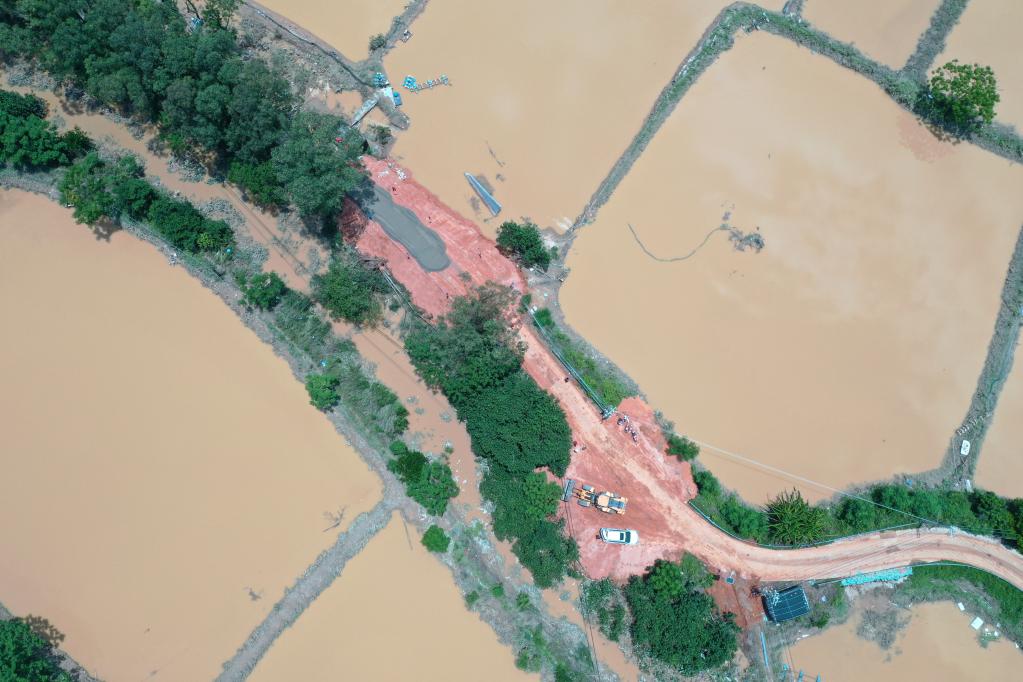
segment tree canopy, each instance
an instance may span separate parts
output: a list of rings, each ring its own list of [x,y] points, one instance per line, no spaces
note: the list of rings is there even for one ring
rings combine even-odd
[[[72,682],[68,673],[60,669],[51,646],[46,640],[34,633],[26,621],[17,618],[0,622],[0,682]]]
[[[429,514],[439,516],[444,514],[449,500],[455,497],[459,491],[449,466],[441,461],[430,461],[423,453],[410,449],[402,441],[394,441],[391,445],[391,451],[395,458],[389,461],[387,466],[405,484],[407,493],[413,499],[420,503]]]
[[[346,249],[342,249],[335,252],[325,273],[315,275],[312,279],[313,296],[325,308],[332,318],[341,319],[358,324],[373,324],[382,317],[383,311],[381,300],[383,295],[389,291],[387,282],[379,271],[366,268],[358,259],[357,255]]]
[[[995,115],[995,106],[1000,99],[994,74],[990,67],[977,64],[961,64],[955,59],[938,68],[932,75],[929,84],[934,106],[945,122],[958,129],[971,130],[982,124],[991,123]]]
[[[552,257],[551,250],[546,247],[536,225],[530,222],[521,224],[509,221],[504,223],[498,228],[497,245],[502,252],[519,260],[524,267],[538,267],[546,272]]]

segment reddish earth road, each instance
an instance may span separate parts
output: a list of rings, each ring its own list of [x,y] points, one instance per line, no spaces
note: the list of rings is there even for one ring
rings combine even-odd
[[[731,573],[752,581],[781,581],[831,578],[925,562],[946,561],[963,563],[990,571],[1023,590],[1023,557],[992,539],[935,529],[877,533],[839,541],[822,547],[794,550],[770,549],[736,540],[709,524],[685,503],[697,493],[689,466],[664,455],[664,441],[650,407],[640,398],[629,398],[620,405],[619,414],[603,422],[596,408],[584,395],[527,324],[520,325],[520,335],[527,346],[524,369],[559,401],[573,430],[574,450],[567,477],[628,496],[628,514],[618,517],[568,504],[559,512],[567,518],[570,531],[579,543],[582,566],[589,576],[622,579],[639,572],[659,558],[678,558],[682,552],[693,553],[718,572]],[[349,211],[344,229],[363,253],[385,259],[390,271],[410,292],[415,303],[433,315],[443,314],[454,297],[465,293],[469,286],[494,280],[525,292],[526,285],[517,268],[497,251],[494,243],[481,235],[474,224],[447,207],[394,163],[366,158],[365,163],[374,181],[388,189],[396,203],[407,207],[444,239],[452,265],[442,272],[426,272],[376,224]],[[607,546],[596,537],[600,526],[622,526],[638,530],[642,541],[636,547]]]

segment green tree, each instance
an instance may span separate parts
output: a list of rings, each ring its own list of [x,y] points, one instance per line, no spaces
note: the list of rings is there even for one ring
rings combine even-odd
[[[388,462],[388,468],[398,476],[406,486],[407,494],[422,505],[429,514],[439,516],[444,514],[449,500],[457,496],[459,490],[449,466],[441,461],[429,461],[423,453],[409,449],[402,441],[396,441],[391,444],[391,451],[396,457]]]
[[[976,129],[979,125],[991,123],[995,115],[995,106],[1000,99],[994,74],[990,67],[976,64],[961,64],[956,60],[952,60],[933,72],[929,85],[934,106],[943,119],[954,128],[966,131]]]
[[[310,397],[310,403],[318,409],[325,411],[337,405],[340,401],[340,396],[336,389],[338,385],[339,381],[336,377],[320,374],[313,373],[307,376],[306,383],[307,391]]]
[[[381,34],[376,34],[370,38],[369,45],[369,49],[371,52],[382,48],[386,46],[387,40],[385,36]]]
[[[675,456],[681,461],[688,461],[694,459],[699,453],[699,446],[687,438],[676,434],[670,434],[667,440],[667,450],[668,454]]]
[[[356,131],[345,128],[342,139],[343,122],[336,116],[311,112],[301,112],[295,116],[283,142],[272,151],[273,169],[291,199],[303,215],[330,218],[339,212],[345,196],[365,181],[365,175],[358,158],[361,153],[363,142]]]
[[[34,169],[68,164],[72,158],[67,145],[53,124],[33,115],[23,118],[0,112],[0,161],[21,169]]]
[[[158,195],[149,205],[147,218],[152,227],[177,247],[193,253],[215,250],[233,244],[233,233],[225,221],[208,219],[189,202],[164,195]]]
[[[421,541],[424,546],[431,552],[444,553],[448,550],[450,543],[450,539],[444,531],[444,530],[436,525],[431,525],[423,535]]]
[[[104,217],[117,221],[124,215],[136,219],[146,218],[149,206],[157,194],[143,176],[144,169],[133,156],[122,157],[111,163],[102,160],[97,153],[91,152],[74,164],[65,175],[59,186],[62,202],[74,206],[74,217],[78,223],[93,224]]]
[[[279,303],[287,288],[283,280],[274,272],[259,274],[250,279],[245,287],[245,300],[250,304],[262,310],[271,310]]]
[[[220,27],[227,27],[232,17],[237,9],[241,4],[241,0],[207,0],[204,7],[203,15],[203,19],[207,22]]]
[[[717,610],[712,599],[701,591],[684,589],[680,591],[659,587],[653,580],[654,573],[649,572],[644,576],[632,576],[624,592],[632,617],[631,631],[633,642],[639,651],[671,666],[687,676],[718,667],[731,659],[736,652],[738,627],[733,623],[732,614],[721,615]]]
[[[231,163],[228,173],[228,180],[242,188],[255,203],[265,206],[273,206],[285,203],[286,198],[269,161],[256,164],[248,164],[240,162]]]
[[[538,267],[546,272],[551,260],[551,251],[547,249],[536,225],[529,222],[522,224],[509,221],[504,223],[498,228],[497,245],[502,252],[518,260],[525,267]]]
[[[46,118],[48,111],[48,107],[45,101],[33,95],[27,94],[20,94],[12,91],[0,90],[0,113],[4,113],[17,118],[25,118],[32,116],[42,119]]]
[[[41,637],[34,633],[25,621],[16,618],[8,621],[0,621],[0,682],[70,682],[71,678],[68,673],[60,669],[51,646]]]
[[[380,297],[389,290],[386,280],[378,270],[368,268],[361,262],[356,254],[343,250],[336,253],[331,260],[327,272],[312,277],[312,286],[314,298],[323,305],[332,318],[345,320],[358,324],[372,324],[378,321],[384,313]]]
[[[523,481],[523,502],[526,514],[530,517],[538,520],[547,518],[555,513],[561,497],[561,488],[555,483],[549,482],[544,474],[537,472],[530,472]]]
[[[767,513],[771,536],[777,543],[796,545],[810,544],[821,540],[827,528],[828,514],[826,510],[809,505],[798,490],[794,489],[789,492],[784,492],[767,504]]]
[[[685,578],[679,565],[673,562],[662,560],[657,560],[651,570],[648,581],[652,588],[662,593],[669,599],[674,599],[683,593],[687,586]]]

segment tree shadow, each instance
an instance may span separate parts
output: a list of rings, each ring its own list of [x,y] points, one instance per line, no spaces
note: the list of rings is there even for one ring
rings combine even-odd
[[[35,635],[43,639],[53,648],[58,648],[65,638],[65,635],[44,617],[29,614],[21,619]]]
[[[110,242],[111,238],[114,234],[122,229],[120,225],[111,219],[104,217],[92,225],[92,230],[95,237],[98,241],[103,241]]]
[[[939,141],[957,145],[964,141],[969,139],[981,128],[981,124],[976,122],[964,123],[957,121],[934,101],[928,92],[924,91],[918,95],[912,107],[912,111],[917,117],[920,123]]]

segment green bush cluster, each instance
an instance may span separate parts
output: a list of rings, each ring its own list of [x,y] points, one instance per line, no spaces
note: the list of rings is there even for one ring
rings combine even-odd
[[[45,102],[36,97],[0,90],[0,166],[9,165],[21,170],[35,170],[65,166],[91,149],[92,143],[84,133],[76,128],[62,134],[58,132],[55,125],[45,119],[47,108]]]
[[[326,374],[310,373],[306,379],[306,388],[310,399],[310,403],[318,409],[324,411],[331,409],[339,403],[341,398],[337,390],[339,380],[335,377]]]
[[[432,552],[443,553],[447,552],[451,541],[449,537],[442,528],[434,524],[429,527],[422,537],[421,542],[426,549]],[[471,606],[480,596],[474,591],[466,596],[467,605]]]
[[[563,522],[549,518],[553,488],[538,470],[546,468],[561,477],[570,461],[571,435],[565,416],[554,399],[542,389],[521,369],[523,348],[504,316],[515,300],[511,290],[490,283],[453,302],[451,311],[434,325],[417,322],[405,338],[406,351],[426,384],[443,392],[468,428],[474,453],[485,463],[485,473],[480,487],[483,497],[494,504],[493,520],[496,537],[513,541],[513,551],[541,588],[558,583],[578,558],[576,543],[563,535]]]
[[[596,393],[603,406],[615,407],[627,397],[634,394],[613,370],[603,367],[586,352],[580,345],[576,343],[561,329],[557,325],[549,309],[541,308],[535,312],[535,322],[546,334],[549,341],[557,352],[577,371],[592,391]]]
[[[445,513],[449,500],[457,496],[459,490],[449,466],[441,461],[430,461],[423,453],[410,449],[401,441],[393,441],[390,447],[393,457],[386,466],[405,484],[407,494],[422,505],[429,514],[439,516]]]
[[[71,682],[72,678],[69,673],[61,669],[52,646],[44,639],[35,633],[26,621],[17,618],[5,621],[0,620],[0,679],[4,682]]]
[[[700,492],[694,501],[699,509],[728,531],[738,536],[758,542],[792,546],[807,544],[842,536],[911,524],[924,523],[920,519],[956,527],[977,534],[995,536],[1011,547],[1023,548],[1023,499],[1006,500],[988,491],[963,492],[909,487],[901,484],[882,484],[874,486],[853,497],[846,497],[836,505],[809,505],[796,491],[784,492],[761,509],[745,505],[736,495],[723,491],[717,479],[708,471],[698,471],[693,474]]]
[[[515,259],[525,267],[537,267],[546,272],[556,251],[545,246],[539,230],[535,224],[528,222],[521,224],[510,221],[504,223],[499,227],[496,241],[499,251]]]
[[[601,633],[612,641],[618,642],[628,625],[628,614],[626,604],[619,588],[609,579],[605,579],[585,583],[582,588],[580,598],[582,609],[585,616],[596,620]]]
[[[383,315],[383,296],[390,291],[386,280],[379,270],[367,268],[359,259],[358,255],[347,247],[342,246],[334,254],[325,273],[315,275],[312,279],[313,296],[327,311],[335,319],[342,319],[357,324],[372,324],[380,320]]]
[[[94,3],[85,10],[62,0],[10,0],[0,13],[0,51],[36,60],[59,81],[77,84],[95,99],[141,121],[158,124],[161,137],[173,151],[208,160],[213,169],[224,172],[258,202],[268,204],[294,203],[306,215],[329,217],[337,213],[345,194],[364,179],[356,159],[364,144],[356,131],[347,130],[340,141],[341,119],[330,115],[295,112],[300,102],[281,73],[247,54],[234,31],[227,27],[237,0],[219,0],[206,4],[207,21],[198,27],[189,27],[176,4],[154,0]],[[49,145],[55,140],[35,121],[32,135]]]
[[[124,157],[111,162],[105,161],[95,152],[91,152],[68,169],[59,186],[63,202],[74,207],[74,216],[77,222],[93,224],[103,219],[118,221],[125,217],[146,222],[170,243],[176,247],[191,253],[224,249],[235,242],[231,229],[224,221],[208,219],[188,201],[172,197],[152,187],[143,176],[143,168],[134,157]]]
[[[687,437],[672,433],[667,436],[667,453],[678,458],[681,461],[688,461],[694,459],[699,453],[699,446],[689,439]]]
[[[260,273],[244,281],[242,285],[246,302],[262,310],[271,310],[279,304],[287,289],[286,285],[276,272]]]

